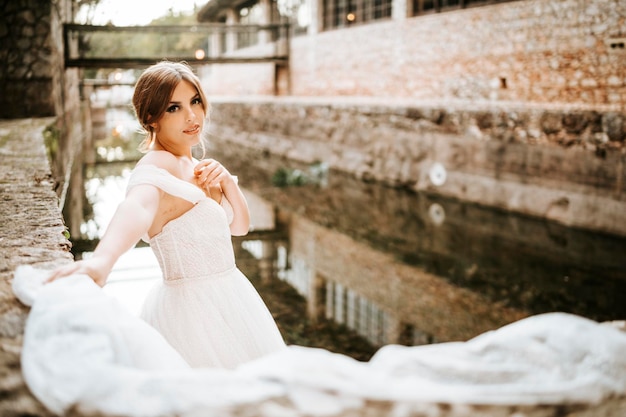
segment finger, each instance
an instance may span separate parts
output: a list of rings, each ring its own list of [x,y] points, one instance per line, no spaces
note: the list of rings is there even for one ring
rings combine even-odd
[[[225,179],[226,179],[228,175],[226,171],[225,170],[221,170],[221,172],[215,177],[214,182],[216,183],[220,183]]]
[[[219,170],[221,171],[217,173],[211,178],[210,183],[212,185],[216,185],[221,184],[221,182],[227,178],[227,173],[223,170]]]
[[[72,265],[59,268],[53,271],[50,275],[44,282],[45,283],[49,283],[61,278],[68,276],[72,274],[77,270],[78,270],[78,266],[75,262]]]
[[[194,169],[194,172],[198,174],[202,172],[206,169],[207,166],[211,165],[214,161],[213,159],[205,159],[196,164],[196,165]]]
[[[201,162],[197,164],[194,168],[194,175],[197,177],[199,177],[203,172],[206,166],[206,165],[203,160]]]
[[[206,179],[206,177],[214,168],[212,164],[207,164],[202,168],[201,175],[205,177]]]
[[[217,164],[213,164],[213,165],[207,168],[203,174],[204,178],[203,182],[207,183],[214,183],[223,171],[221,165]]]
[[[57,270],[50,274],[50,275],[44,282],[44,284],[50,283],[62,277],[67,275],[67,274],[59,270]]]
[[[53,272],[47,281],[50,282],[55,280],[66,276],[71,275],[75,268],[73,267],[65,267],[57,270]]]

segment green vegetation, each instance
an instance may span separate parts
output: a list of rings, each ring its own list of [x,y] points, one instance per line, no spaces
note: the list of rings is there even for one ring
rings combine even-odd
[[[57,126],[53,125],[49,125],[43,132],[44,142],[48,156],[49,161],[56,161],[59,149],[59,145],[61,136],[61,130]]]
[[[282,167],[278,168],[274,173],[272,177],[272,184],[277,187],[299,186],[307,184],[315,184],[323,186],[327,180],[328,170],[327,164],[320,162],[316,162],[309,165],[307,170],[303,171],[299,169],[290,169]]]
[[[286,168],[280,168],[275,171],[272,177],[272,184],[278,187],[296,186],[303,185],[307,182],[307,180],[303,172],[299,170],[290,170]]]

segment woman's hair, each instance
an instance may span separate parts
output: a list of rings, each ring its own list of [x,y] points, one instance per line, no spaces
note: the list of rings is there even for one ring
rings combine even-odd
[[[157,122],[163,115],[168,107],[172,96],[175,89],[182,80],[186,81],[193,85],[200,96],[206,117],[210,109],[199,79],[185,62],[176,62],[162,61],[147,68],[142,74],[137,81],[132,99],[132,102],[137,119],[146,133],[146,137],[139,146],[140,151],[147,151],[154,141],[155,131],[151,124]],[[201,143],[204,152],[204,142]]]

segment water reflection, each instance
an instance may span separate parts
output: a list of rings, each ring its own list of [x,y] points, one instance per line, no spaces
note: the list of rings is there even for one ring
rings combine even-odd
[[[96,139],[95,159],[100,162],[127,161],[137,160],[141,155],[137,148],[143,136],[141,128],[134,115],[132,108],[127,105],[120,105],[112,106],[108,104],[100,103],[92,105],[92,113],[93,135]]]
[[[306,301],[301,315],[313,322],[330,319],[357,333],[375,346],[393,343],[414,345],[441,341],[464,340],[531,314],[553,311],[566,311],[599,320],[624,319],[626,315],[626,239],[570,229],[557,224],[500,212],[441,198],[365,183],[331,171],[322,180],[278,188],[272,180],[276,173],[298,169],[306,173],[308,168],[252,150],[233,148],[222,144],[209,151],[239,177],[251,206],[253,227],[249,236],[233,238],[239,266],[247,276],[266,282],[276,280],[290,284]],[[92,210],[81,223],[78,240],[98,238],[123,194],[132,163],[101,163],[87,166],[84,181]],[[108,290],[137,312],[143,296],[153,282],[159,279],[159,270],[148,248],[140,252],[132,252],[119,262],[107,286]]]
[[[561,225],[425,195],[369,184],[332,172],[326,186],[275,187],[266,180],[278,167],[289,163],[266,155],[229,148],[222,143],[213,153],[236,172],[252,192],[273,203],[289,234],[289,274],[302,276],[291,279],[298,288],[309,288],[302,294],[316,298],[322,292],[326,304],[325,313],[356,327],[358,310],[362,298],[375,305],[370,316],[381,317],[372,321],[385,324],[383,340],[441,340],[464,339],[483,330],[525,315],[551,311],[567,311],[599,320],[626,318],[626,261],[622,255],[626,249],[626,239],[567,228]]]

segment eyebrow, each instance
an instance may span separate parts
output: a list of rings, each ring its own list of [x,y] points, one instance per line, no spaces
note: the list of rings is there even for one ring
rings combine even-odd
[[[190,101],[196,99],[196,98],[200,98],[200,94],[196,94],[192,97],[191,97]],[[179,104],[182,102],[178,101],[170,101],[169,103],[170,105],[175,104]]]

